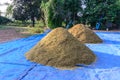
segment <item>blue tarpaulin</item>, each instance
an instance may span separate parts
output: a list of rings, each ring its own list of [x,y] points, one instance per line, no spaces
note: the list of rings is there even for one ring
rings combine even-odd
[[[24,56],[26,52],[30,50],[35,44],[43,38],[46,34],[44,34],[34,35],[26,38],[22,38],[17,40],[10,41],[5,43],[1,43],[0,46],[0,80],[120,80],[120,32],[96,32],[96,34],[105,42],[98,44],[86,44],[96,55],[97,56],[97,60],[92,64],[88,66],[82,67],[77,68],[73,70],[60,70],[56,68],[50,66],[46,66],[41,64],[39,64],[26,60],[25,56]]]

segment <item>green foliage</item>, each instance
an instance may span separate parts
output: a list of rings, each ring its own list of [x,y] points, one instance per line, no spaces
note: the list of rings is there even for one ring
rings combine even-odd
[[[40,7],[39,9],[41,2],[41,0],[14,0],[14,5],[13,14],[13,18],[14,16],[15,20],[19,20],[24,21],[31,19],[32,23],[33,28],[34,27],[35,21],[35,17],[36,19],[40,18]]]
[[[74,21],[75,23],[75,24],[80,22],[84,24],[89,24],[93,27],[95,27],[96,23],[99,21],[104,29],[105,25],[106,21],[107,21],[120,25],[120,14],[120,0],[26,0],[14,0],[14,2],[13,17],[17,20],[26,21],[31,19],[32,20],[32,24],[35,24],[35,18],[37,19],[41,19],[43,21],[44,25],[51,28],[62,27],[62,26],[65,27],[70,21]],[[78,17],[77,14],[79,12],[81,12],[83,16],[82,17]],[[86,7],[84,9],[80,6],[85,5]],[[37,26],[39,26],[38,24]],[[9,10],[8,11],[9,13]]]
[[[66,22],[66,24],[68,24],[70,20],[77,21],[78,21],[78,17],[77,14],[79,11],[83,11],[82,10],[81,4],[82,6],[81,0],[65,0],[64,3],[64,7],[65,17],[64,15]]]
[[[2,25],[0,25],[0,31],[2,29],[6,29],[6,27]]]
[[[13,5],[11,4],[9,5],[8,6],[6,10],[6,15],[5,16],[9,18],[12,17],[13,9]]]
[[[0,24],[5,24],[13,21],[10,20],[10,19],[0,16]]]
[[[116,17],[118,17],[118,11],[120,11],[120,6],[119,8],[120,4],[119,5],[120,1],[120,0],[95,0],[89,1],[91,0],[85,0],[86,7],[84,11],[83,18],[82,16],[83,20],[82,20],[84,23],[91,24],[93,28],[95,26],[97,22],[101,22],[102,25],[105,25],[106,21],[113,22],[115,21]]]
[[[45,31],[43,29],[38,27],[33,27],[35,28],[30,28],[29,31],[31,33],[43,33]]]
[[[77,12],[81,10],[81,1],[79,0],[50,0],[48,1],[42,1],[41,7],[44,13],[46,25],[51,28],[61,27],[64,25],[62,25],[64,22],[66,26],[68,24],[70,20],[77,20]]]
[[[8,26],[14,26],[25,27],[31,24],[31,22],[29,21],[24,22],[19,20],[16,20],[11,23],[7,23]]]
[[[63,16],[63,5],[62,0],[52,0],[48,3],[50,4],[48,14],[48,26],[50,26],[50,28],[62,27],[60,26],[62,26]]]
[[[63,6],[62,0],[51,0],[47,2],[42,1],[42,3],[41,7],[44,13],[46,25],[47,26],[51,27],[49,28],[54,28],[62,26],[62,22],[63,20],[62,17],[63,19],[62,15],[63,14],[62,11],[63,13],[62,9],[63,10],[62,6],[63,8],[62,4]]]

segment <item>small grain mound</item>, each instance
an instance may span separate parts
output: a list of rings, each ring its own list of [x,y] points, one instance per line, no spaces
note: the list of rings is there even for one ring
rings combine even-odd
[[[68,30],[70,33],[80,41],[84,43],[102,43],[103,41],[90,29],[85,26],[85,25],[82,24],[78,24],[74,26]]]
[[[35,62],[42,64],[56,67],[62,69],[71,69],[75,68],[77,64],[86,64],[86,65],[90,64],[95,61],[96,57],[91,50],[79,41],[69,33],[66,29],[62,28],[57,28],[53,30],[47,35],[36,45],[28,52],[27,52],[25,56],[26,56],[27,59],[32,61]]]

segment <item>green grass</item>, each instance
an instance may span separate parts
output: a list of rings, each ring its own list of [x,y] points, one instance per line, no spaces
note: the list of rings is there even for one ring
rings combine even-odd
[[[0,25],[0,30],[8,29],[15,28],[15,26],[10,26],[4,25]]]
[[[42,33],[43,30],[41,29],[28,27],[17,27],[15,28],[17,32],[22,34],[23,36],[27,37],[35,34],[39,34]]]
[[[2,30],[8,28],[6,26],[2,25],[0,25],[0,29]]]
[[[0,25],[0,30],[2,30],[13,29],[17,32],[20,33],[24,36],[26,37],[29,36],[34,35],[34,33],[32,33],[29,31],[29,27],[20,27],[12,26]]]
[[[30,33],[43,33],[44,30],[42,28],[34,27],[35,28],[30,28],[28,29]]]
[[[15,29],[16,32],[20,33],[24,36],[27,37],[32,35],[37,34],[43,33],[44,29],[44,27],[42,27],[37,24],[36,23],[35,27],[22,27],[24,26],[20,27],[22,26],[18,26],[4,25],[0,25],[0,30],[13,29]]]

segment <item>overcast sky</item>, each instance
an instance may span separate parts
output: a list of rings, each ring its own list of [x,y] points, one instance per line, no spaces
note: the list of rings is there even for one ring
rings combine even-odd
[[[5,12],[7,7],[8,6],[3,4],[5,3],[11,3],[13,1],[11,0],[0,0],[0,10],[1,12]]]

